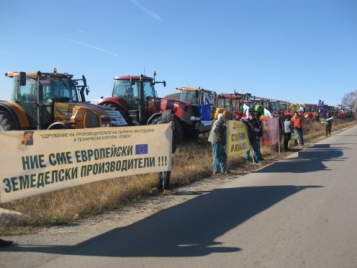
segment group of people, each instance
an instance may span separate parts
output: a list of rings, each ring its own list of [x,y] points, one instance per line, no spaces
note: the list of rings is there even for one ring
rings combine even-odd
[[[220,113],[213,125],[209,135],[208,140],[211,144],[212,148],[212,162],[213,174],[221,173],[226,174],[232,173],[227,169],[227,156],[225,148],[226,144],[226,133],[225,114]],[[244,152],[244,158],[247,163],[252,162],[260,165],[264,159],[263,159],[260,148],[260,138],[262,135],[262,126],[260,120],[262,114],[250,112],[247,118],[242,118],[241,113],[238,119],[247,125],[248,137],[253,153],[252,158],[250,155],[250,148]],[[292,133],[296,134],[299,138],[294,140],[295,145],[298,144],[297,139],[300,145],[304,145],[304,138],[303,133],[304,119],[302,114],[296,111],[293,116],[281,113],[278,115],[280,123],[280,140],[284,137],[283,147],[285,151],[289,151],[289,143]],[[165,191],[171,191],[170,179],[171,175],[171,171],[167,171],[158,173],[157,182],[157,189]],[[176,152],[176,146],[174,118],[175,114],[173,110],[163,112],[161,123],[170,123],[173,131],[172,153]],[[326,136],[331,135],[331,123],[333,118],[325,121],[326,127]]]
[[[212,162],[213,170],[213,174],[217,174],[219,171],[226,174],[231,172],[227,168],[227,156],[225,150],[226,141],[225,116],[222,114],[218,114],[218,120],[214,121],[208,140],[212,144],[213,164]],[[240,113],[238,119],[246,124],[248,132],[248,138],[253,151],[253,157],[251,158],[249,149],[244,152],[244,158],[247,163],[252,162],[260,165],[264,159],[263,159],[260,148],[260,138],[262,135],[262,126],[260,121],[261,115],[260,113],[254,113],[250,112],[247,118],[242,118]],[[304,144],[304,136],[303,132],[304,120],[303,114],[299,112],[295,112],[293,116],[289,114],[285,116],[282,111],[278,116],[280,125],[280,142],[283,136],[284,138],[283,145],[284,151],[289,151],[289,143],[292,133],[297,134],[297,139],[294,139],[294,144],[296,147],[299,143],[302,147]],[[331,134],[331,128],[333,117],[324,120],[326,128],[326,137]]]
[[[214,123],[210,132],[209,136],[208,141],[211,142],[212,148],[213,160],[212,164],[213,168],[213,174],[221,173],[226,174],[232,173],[227,169],[227,155],[225,150],[226,142],[226,134],[225,115],[221,113],[218,115],[218,119]],[[240,121],[244,122],[247,126],[248,132],[248,138],[253,149],[253,157],[251,158],[249,149],[244,152],[244,158],[247,163],[252,162],[259,164],[264,160],[260,151],[260,138],[262,134],[262,127],[259,119],[257,119],[255,113],[249,113],[248,118],[240,118]]]

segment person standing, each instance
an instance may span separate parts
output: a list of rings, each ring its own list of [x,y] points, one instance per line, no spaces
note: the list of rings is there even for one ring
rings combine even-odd
[[[289,150],[289,146],[288,146],[290,138],[291,138],[291,134],[293,130],[293,125],[291,121],[291,117],[289,115],[285,117],[284,126],[284,150],[287,151]]]
[[[292,122],[297,133],[299,138],[299,141],[300,145],[304,145],[303,132],[303,124],[304,126],[303,115],[302,117],[301,113],[295,112],[293,117],[291,118],[291,122]],[[295,145],[297,145],[297,143],[295,140]]]
[[[263,116],[260,112],[256,112],[255,116],[260,126],[260,130],[258,134],[258,150],[257,148],[258,152],[257,155],[260,157],[256,160],[260,162],[264,160],[261,153],[261,147],[260,140],[261,142],[260,138],[261,138],[263,134],[262,125],[262,120]]]
[[[211,142],[212,147],[213,161],[212,165],[213,167],[213,174],[217,174],[218,172],[219,167],[221,171],[221,173],[226,174],[231,172],[227,169],[227,155],[225,150],[226,140],[226,133],[225,118],[224,114],[220,113],[218,115],[218,119],[214,122],[207,141]]]
[[[261,131],[261,126],[257,119],[255,118],[255,114],[253,113],[249,113],[248,119],[244,118],[240,120],[245,123],[247,126],[249,142],[253,149],[253,162],[258,163],[256,164],[261,164],[260,158],[261,160],[262,158],[260,151],[260,138],[259,134]],[[250,151],[249,149],[245,151],[244,156],[247,163],[251,161],[250,156]]]
[[[333,117],[329,117],[329,113],[327,113],[327,117],[324,121],[325,125],[326,137],[329,136],[331,136],[332,125]]]
[[[282,110],[281,113],[280,111],[278,115],[279,121],[280,137],[280,143],[281,141],[283,136],[284,130],[284,122],[285,120],[284,113]],[[291,117],[290,115],[290,119],[291,121]]]
[[[178,143],[177,136],[178,136],[177,129],[175,126],[174,122],[174,118],[175,114],[174,110],[166,110],[162,113],[161,120],[157,123],[159,124],[166,123],[170,123],[170,125],[173,131],[172,144],[172,154],[174,154],[176,150],[176,144]],[[163,171],[158,173],[156,187],[157,185],[157,190],[162,191],[165,193],[172,193],[171,184],[171,171]],[[173,162],[172,160],[172,164],[173,166]]]

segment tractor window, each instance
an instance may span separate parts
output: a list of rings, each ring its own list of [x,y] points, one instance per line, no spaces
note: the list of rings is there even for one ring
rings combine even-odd
[[[130,109],[135,109],[133,108],[137,106],[136,101],[137,97],[138,99],[138,81],[135,81],[135,85],[131,85],[130,80],[115,80],[115,82],[113,90],[113,97],[121,97],[128,104]]]
[[[233,100],[226,98],[225,101],[225,109],[230,110],[231,110],[231,101]]]
[[[138,97],[138,85],[137,81],[134,85],[131,85],[129,80],[116,80],[114,86],[113,93],[113,97],[118,96],[125,98],[129,98]]]
[[[211,103],[211,93],[207,92],[205,92],[204,95],[204,103],[202,104],[206,105],[210,105]]]
[[[144,98],[149,97],[156,97],[156,92],[154,86],[151,82],[152,81],[144,81],[143,84],[144,94]]]
[[[188,93],[187,91],[181,91],[180,98],[181,101],[183,101],[187,102],[188,96],[187,92]]]
[[[217,105],[218,107],[223,108],[225,107],[225,98],[218,98]]]
[[[26,85],[24,86],[20,86],[19,88],[19,81],[18,77],[14,77],[13,80],[13,88],[11,98],[12,101],[16,102],[20,102],[30,100],[28,101],[33,101],[36,99],[35,90],[36,86],[36,82],[34,80],[30,80],[30,78],[27,78]]]
[[[240,104],[239,100],[237,99],[236,98],[233,102],[233,110],[235,111],[239,110],[240,106],[239,104]]]
[[[63,98],[61,97],[69,98],[69,102],[70,101],[78,102],[78,97],[76,93],[74,94],[75,88],[70,87],[67,79],[58,80],[50,79],[45,80],[41,80],[43,87],[43,96],[50,98]],[[35,79],[31,77],[26,77],[26,85],[18,87],[18,77],[16,77],[12,80],[14,81],[13,86],[13,92],[11,98],[14,101],[19,101],[17,102],[26,101],[36,101],[37,97],[37,83]]]
[[[49,99],[58,98],[68,98],[70,102],[78,102],[78,97],[75,91],[76,90],[75,88],[70,86],[68,80],[66,79],[49,79],[45,80],[42,80],[41,82],[43,86],[43,95],[44,99],[46,99],[51,98]]]
[[[181,90],[180,100],[183,101],[188,102],[194,104],[198,104],[198,98],[196,96],[196,91],[191,91],[183,90],[182,92]]]
[[[112,97],[122,97],[129,106],[131,110],[138,106],[137,105],[137,101],[139,92],[139,85],[140,81],[139,80],[135,80],[134,86],[133,84],[132,86],[129,79],[125,80],[115,80]],[[143,81],[143,97],[144,99],[148,97],[156,97],[156,92],[154,86],[150,80],[146,80],[148,81]]]

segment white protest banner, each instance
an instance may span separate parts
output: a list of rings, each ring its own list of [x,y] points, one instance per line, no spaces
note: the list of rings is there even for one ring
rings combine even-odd
[[[171,170],[172,161],[171,152],[172,130],[168,123],[159,125],[124,127],[54,130],[16,131],[10,131],[0,132],[0,203],[6,202],[70,187],[106,179]]]

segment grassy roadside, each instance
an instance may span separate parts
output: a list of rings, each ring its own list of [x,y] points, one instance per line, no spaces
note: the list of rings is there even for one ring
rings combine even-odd
[[[32,221],[22,225],[14,224],[9,226],[0,220],[0,236],[35,232],[38,227],[44,227],[63,223],[70,222],[100,214],[106,211],[117,209],[136,201],[142,200],[149,196],[153,195],[150,191],[155,186],[156,178],[156,174],[147,174],[122,178],[111,179],[79,186],[37,196],[27,198],[7,203],[0,205],[1,208],[17,211],[22,213],[30,217]],[[195,181],[207,178],[212,175],[212,155],[210,143],[202,139],[197,142],[187,142],[179,146],[174,156],[174,164],[172,174],[172,180],[173,188],[190,184]],[[311,141],[316,138],[324,135],[324,125],[318,122],[310,122],[305,125],[305,133],[304,138],[306,142]],[[247,167],[242,156],[229,157],[228,165],[229,169],[233,170],[237,169],[246,170],[253,167]],[[347,120],[335,119],[333,123],[332,136],[336,130],[352,126],[356,124],[357,120]],[[275,159],[278,153],[274,151],[269,147],[262,147],[262,154],[265,159]]]

